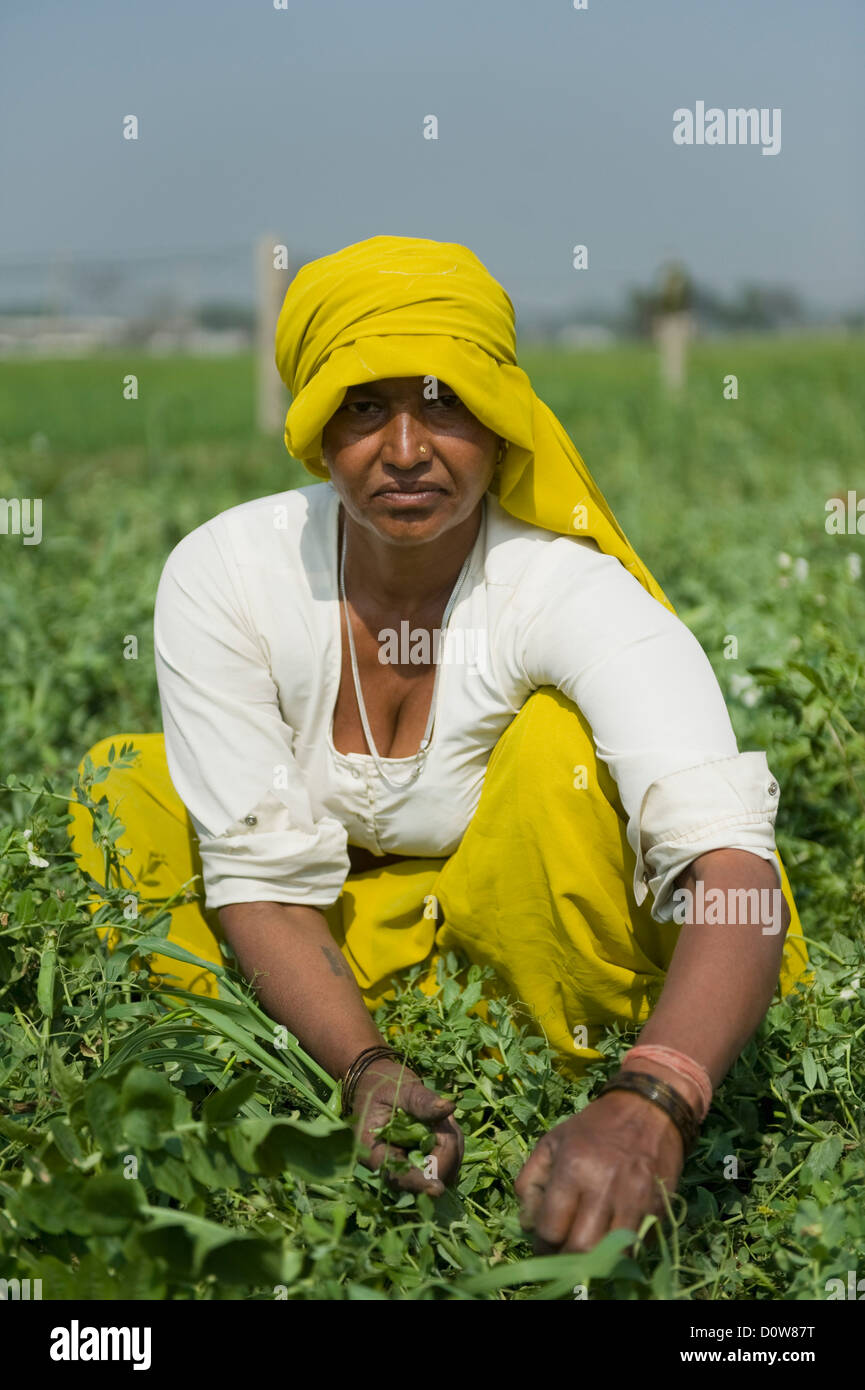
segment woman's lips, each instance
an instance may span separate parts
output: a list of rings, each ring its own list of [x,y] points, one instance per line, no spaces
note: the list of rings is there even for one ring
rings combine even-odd
[[[374,495],[384,500],[390,504],[405,508],[413,506],[427,505],[438,497],[444,495],[444,490],[437,488],[412,491],[395,489],[391,491],[379,491]]]

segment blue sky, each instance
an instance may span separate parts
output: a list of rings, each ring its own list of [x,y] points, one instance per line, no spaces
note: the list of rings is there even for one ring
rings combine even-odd
[[[521,307],[614,303],[629,284],[647,284],[662,260],[679,255],[702,282],[727,293],[746,279],[791,285],[815,305],[843,309],[865,300],[865,192],[863,186],[865,8],[860,0],[622,0],[590,0],[587,11],[575,11],[570,0],[291,0],[282,12],[269,0],[86,0],[80,4],[4,0],[0,29],[0,186],[4,190],[0,264],[64,253],[89,256],[239,247],[272,228],[303,260],[382,232],[457,241],[472,247]],[[757,147],[681,147],[672,143],[673,110],[705,105],[782,108],[782,150],[769,158]],[[578,242],[589,247],[589,270],[572,270],[570,249]],[[122,117],[139,116],[140,140],[121,139]],[[439,140],[422,139],[422,121],[431,112],[439,118]],[[208,287],[208,260],[202,259],[197,278]]]

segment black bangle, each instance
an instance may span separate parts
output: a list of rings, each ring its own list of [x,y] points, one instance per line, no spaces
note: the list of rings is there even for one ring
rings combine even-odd
[[[695,1111],[673,1087],[659,1078],[647,1073],[621,1069],[599,1092],[599,1097],[614,1090],[623,1090],[638,1093],[662,1109],[678,1128],[683,1143],[684,1157],[688,1156],[693,1148],[699,1133],[700,1124]]]
[[[342,1098],[341,1117],[345,1118],[351,1114],[356,1087],[359,1079],[365,1069],[375,1060],[381,1058],[390,1058],[400,1061],[404,1061],[391,1046],[383,1044],[378,1044],[365,1049],[355,1057],[349,1066],[342,1080]]]

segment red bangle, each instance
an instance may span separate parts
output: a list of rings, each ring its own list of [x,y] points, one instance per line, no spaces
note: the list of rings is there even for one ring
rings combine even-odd
[[[704,1120],[711,1104],[713,1093],[712,1083],[708,1073],[703,1066],[687,1055],[679,1051],[662,1045],[650,1044],[638,1044],[629,1051],[622,1060],[622,1064],[627,1060],[640,1058],[647,1062],[653,1061],[667,1068],[693,1083],[699,1092],[701,1104],[700,1123]]]

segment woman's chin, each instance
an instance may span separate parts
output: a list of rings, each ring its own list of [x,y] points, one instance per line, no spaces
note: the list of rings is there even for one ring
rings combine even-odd
[[[389,496],[376,496],[365,510],[367,521],[382,537],[395,542],[413,542],[433,539],[454,525],[454,499],[446,494],[438,493],[426,501],[419,501],[412,505],[406,505],[401,501],[392,501]]]

